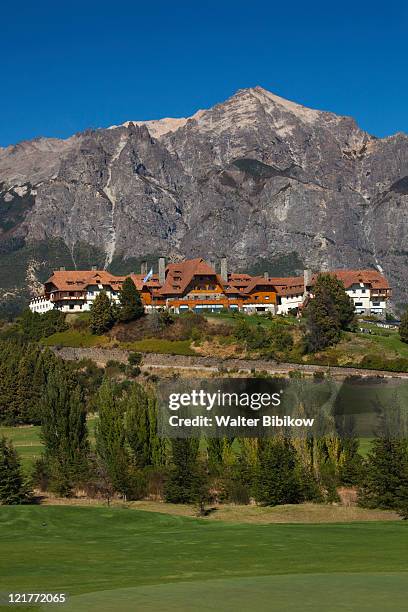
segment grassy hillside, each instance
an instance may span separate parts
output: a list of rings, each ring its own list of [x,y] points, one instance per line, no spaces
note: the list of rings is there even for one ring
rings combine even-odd
[[[230,524],[117,508],[23,507],[0,507],[0,540],[2,553],[0,563],[0,591],[69,592],[71,600],[63,609],[79,611],[105,610],[178,611],[217,610],[306,611],[405,611],[408,592],[406,552],[408,544],[408,530],[403,522],[341,524],[271,525]]]

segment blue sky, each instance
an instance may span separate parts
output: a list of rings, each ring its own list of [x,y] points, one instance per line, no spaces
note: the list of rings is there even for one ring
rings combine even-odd
[[[340,2],[233,0],[211,0],[199,2],[183,0],[138,2],[93,0],[13,1],[2,2],[0,48],[0,146],[43,135],[65,137],[89,127],[103,127],[129,120],[157,118],[164,116],[185,116],[227,98],[240,88],[260,85],[279,95],[311,107],[352,115],[364,129],[380,137],[408,129],[408,48],[407,41],[408,11],[404,0],[383,2],[360,0]]]

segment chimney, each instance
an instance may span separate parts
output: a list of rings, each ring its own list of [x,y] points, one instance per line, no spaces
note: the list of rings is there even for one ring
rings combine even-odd
[[[263,274],[264,279],[267,279],[265,280],[269,279],[269,275],[268,272],[265,271]]]
[[[65,266],[62,266],[58,269],[61,271],[65,271],[66,270]]]
[[[304,296],[306,297],[307,294],[310,289],[312,281],[312,273],[310,269],[305,269],[304,272]]]
[[[224,258],[221,258],[221,266],[220,275],[223,281],[226,282],[228,281],[227,259],[226,257],[222,257]]]
[[[160,257],[158,261],[158,269],[159,281],[160,285],[164,285],[165,281],[165,259],[164,257]]]
[[[147,277],[146,276],[148,272],[147,265],[147,261],[145,260],[144,259],[141,263],[141,265],[140,272],[143,277]]]

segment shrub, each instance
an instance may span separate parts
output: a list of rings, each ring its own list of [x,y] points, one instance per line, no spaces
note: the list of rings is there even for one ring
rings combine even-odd
[[[278,336],[274,339],[274,345],[278,351],[284,351],[292,348],[294,343],[293,338],[290,332],[286,330],[282,330]]]
[[[142,358],[142,354],[138,352],[130,352],[128,356],[128,363],[133,366],[137,366],[141,364]]]

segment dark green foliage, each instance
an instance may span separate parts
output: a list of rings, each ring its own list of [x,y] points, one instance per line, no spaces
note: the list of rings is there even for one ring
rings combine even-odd
[[[252,350],[267,348],[270,344],[270,339],[265,332],[265,328],[259,323],[254,326],[250,325],[244,318],[240,318],[237,323],[234,330],[234,335],[236,339],[244,344],[248,348]]]
[[[150,431],[149,412],[148,399],[147,395],[141,386],[134,382],[126,400],[125,430],[128,443],[132,451],[135,464],[141,468],[152,464]]]
[[[396,494],[397,498],[396,501],[395,508],[400,515],[404,520],[408,520],[408,482],[404,482],[397,490]]]
[[[402,342],[407,343],[408,343],[408,309],[407,309],[402,316],[401,321],[401,323],[399,329],[399,336]]]
[[[4,437],[0,437],[0,504],[9,505],[20,504],[28,501],[30,495],[28,487],[24,482],[19,459],[17,454],[11,442]]]
[[[208,498],[208,482],[207,477],[203,469],[198,460],[199,440],[192,438],[177,438],[171,440],[172,456],[173,465],[165,489],[165,497],[166,501],[174,503],[192,503],[202,506]]]
[[[288,350],[292,348],[294,343],[293,338],[290,332],[286,329],[282,329],[279,334],[277,334],[274,340],[274,347],[279,351],[284,351]]]
[[[363,460],[359,452],[359,440],[353,436],[342,440],[342,450],[339,465],[339,480],[342,485],[349,486],[355,486],[360,484],[364,475],[363,468]]]
[[[141,364],[142,359],[142,355],[141,353],[133,352],[128,354],[128,361],[130,365],[135,366],[137,366]]]
[[[257,258],[255,263],[241,271],[253,275],[261,275],[266,271],[268,271],[270,277],[275,277],[296,276],[302,272],[305,267],[297,252],[294,251],[290,253],[278,255],[268,260],[260,258]]]
[[[144,260],[147,264],[148,269],[152,268],[154,272],[157,272],[157,267],[159,254],[147,254],[142,257],[137,258],[137,257],[124,258],[122,254],[119,254],[114,257],[108,269],[112,274],[119,275],[128,275],[136,270],[140,270],[141,264]]]
[[[90,311],[90,328],[93,334],[100,335],[111,329],[115,321],[114,309],[105,291],[101,291],[96,297]]]
[[[126,437],[124,425],[124,414],[123,403],[114,384],[109,379],[105,379],[99,391],[97,399],[97,403],[99,411],[99,418],[96,429],[96,450],[101,462],[105,469],[115,490],[125,496],[129,495],[131,489],[130,474],[130,458],[126,443]]]
[[[309,303],[306,309],[308,334],[307,337],[307,345],[310,352],[318,351],[335,344],[341,339],[341,330],[347,329],[353,324],[354,318],[354,306],[352,300],[345,292],[343,283],[333,275],[327,273],[319,274],[313,290],[314,297]]]
[[[383,436],[376,439],[364,465],[364,476],[359,495],[359,503],[364,506],[388,509],[399,509],[406,498],[406,493],[408,485],[408,444],[407,440]]]
[[[282,438],[264,438],[259,440],[258,445],[258,466],[256,476],[254,491],[256,501],[264,505],[272,506],[282,504],[299,503],[301,500],[301,490],[297,468],[297,462],[296,451],[289,440]]]
[[[368,369],[383,370],[395,372],[408,372],[408,359],[403,357],[398,357],[390,359],[386,357],[382,354],[373,354],[369,355],[365,355],[359,364],[360,367]]]
[[[221,472],[223,467],[224,438],[208,438],[207,441],[208,467],[209,466],[210,473],[217,474]]]
[[[70,495],[74,487],[83,482],[87,475],[88,467],[88,457],[89,448],[86,423],[86,415],[83,396],[81,389],[73,376],[60,363],[56,363],[54,367],[49,373],[42,403],[41,435],[45,448],[45,458],[48,468],[50,489],[61,495],[66,496]]]
[[[64,331],[69,328],[65,321],[65,315],[61,311],[54,309],[42,314],[32,312],[27,308],[22,314],[18,322],[24,340],[29,341],[37,341],[58,332]]]
[[[130,277],[127,277],[123,283],[119,295],[120,305],[118,315],[119,320],[123,322],[129,322],[140,318],[144,313],[144,309],[140,295],[133,281]]]
[[[0,423],[7,425],[27,424],[40,422],[40,400],[42,396],[48,369],[57,359],[48,351],[42,351],[38,345],[30,344],[26,345],[17,340],[11,340],[4,342],[0,342]]]

